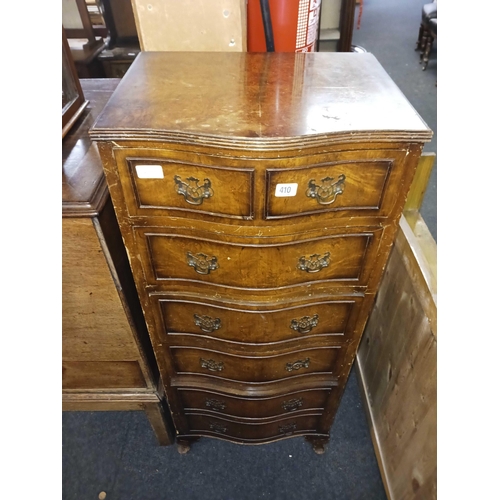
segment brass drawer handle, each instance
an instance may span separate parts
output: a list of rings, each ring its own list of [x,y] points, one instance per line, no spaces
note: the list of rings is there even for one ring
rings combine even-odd
[[[215,399],[206,399],[205,404],[206,407],[215,410],[223,411],[226,407],[226,405],[223,401]]]
[[[315,183],[315,179],[311,179],[308,184],[308,188],[306,192],[306,197],[314,198],[322,205],[327,205],[331,204],[336,200],[337,196],[342,194],[344,192],[345,184],[345,174],[340,174],[337,179],[330,177],[321,178],[322,185],[318,185]]]
[[[228,428],[221,424],[213,422],[214,423],[210,423],[209,426],[210,430],[211,430],[217,433],[226,433]]]
[[[282,407],[285,411],[290,412],[297,410],[303,406],[303,398],[297,398],[295,399],[291,399],[282,403]]]
[[[319,319],[318,313],[311,316],[305,316],[299,319],[292,319],[291,321],[290,328],[302,334],[309,333],[312,329],[318,325]]]
[[[201,367],[213,372],[221,372],[224,368],[224,364],[223,362],[219,362],[219,363],[211,359],[207,360],[202,358],[200,358],[200,363]]]
[[[287,363],[285,367],[286,371],[290,372],[294,370],[298,370],[302,368],[308,368],[310,360],[311,359],[307,358],[304,360],[298,360],[292,363]]]
[[[304,256],[300,257],[298,261],[297,268],[300,270],[311,273],[319,272],[323,268],[328,267],[330,263],[329,256],[330,258],[330,252],[326,252],[326,253],[322,255],[318,254],[313,254],[308,257]]]
[[[197,273],[205,275],[209,274],[210,272],[219,268],[217,258],[213,256],[210,258],[205,254],[201,253],[195,254],[190,253],[192,252],[187,252],[187,262],[189,266],[194,268]]]
[[[194,314],[194,319],[195,325],[199,327],[202,331],[210,333],[221,328],[221,320],[218,318],[213,318],[209,316],[205,315],[201,316],[197,314]]]
[[[188,177],[184,182],[179,175],[175,175],[174,180],[176,185],[175,188],[177,193],[184,196],[186,202],[195,205],[201,205],[205,198],[210,198],[214,193],[211,187],[211,182],[208,178],[204,179],[204,184],[200,186],[198,185],[199,179],[192,177]]]
[[[290,434],[294,432],[292,431],[295,431],[297,427],[297,424],[294,422],[291,423],[283,425],[279,425],[278,429],[281,434]]]

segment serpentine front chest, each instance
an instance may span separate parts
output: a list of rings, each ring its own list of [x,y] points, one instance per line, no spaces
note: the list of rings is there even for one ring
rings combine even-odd
[[[220,438],[239,443],[260,444],[291,436],[305,436],[319,453],[323,452],[377,290],[423,144],[431,138],[431,132],[372,54],[342,53],[140,53],[90,132],[97,144],[175,425],[180,452],[189,449],[190,442],[202,436]]]

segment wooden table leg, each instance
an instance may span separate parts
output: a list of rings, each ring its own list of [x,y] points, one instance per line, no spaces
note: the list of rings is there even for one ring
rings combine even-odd
[[[145,403],[144,408],[145,412],[158,440],[159,444],[163,446],[172,445],[175,441],[173,427],[166,415],[162,407],[160,402],[156,403],[153,402],[149,403]]]

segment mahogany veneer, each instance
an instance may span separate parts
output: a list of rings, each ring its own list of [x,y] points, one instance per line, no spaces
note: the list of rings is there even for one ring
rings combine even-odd
[[[323,452],[390,250],[410,184],[424,143],[432,137],[429,129],[372,55],[352,53],[213,53],[140,53],[89,134],[96,140],[175,425],[181,452],[202,435],[251,445],[299,435],[307,436],[318,453]]]

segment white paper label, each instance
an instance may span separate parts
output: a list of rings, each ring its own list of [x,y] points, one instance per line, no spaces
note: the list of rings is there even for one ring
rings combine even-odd
[[[295,196],[297,192],[298,184],[296,183],[281,183],[276,185],[275,196],[278,197],[291,197]]]
[[[136,165],[136,169],[137,177],[143,179],[160,179],[164,178],[162,166],[160,165],[145,165]]]

